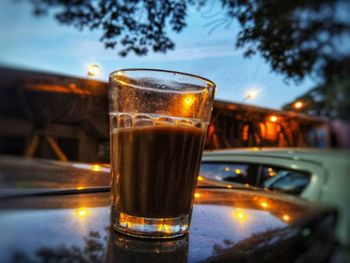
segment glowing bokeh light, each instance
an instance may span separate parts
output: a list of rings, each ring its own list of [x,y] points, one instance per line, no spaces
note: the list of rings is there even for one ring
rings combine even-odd
[[[88,66],[88,75],[92,77],[95,77],[101,74],[101,70],[99,65],[93,64],[95,65],[92,65]]]
[[[258,90],[254,89],[251,89],[247,91],[246,96],[247,99],[254,99],[258,94]]]
[[[82,207],[76,210],[76,215],[81,218],[84,218],[90,214],[90,213],[86,208]]]
[[[97,172],[98,172],[102,171],[102,167],[101,166],[96,164],[97,165],[92,165],[91,170]]]
[[[191,107],[194,103],[196,98],[195,97],[194,95],[186,95],[185,97],[184,95],[183,102],[183,106],[187,109]]]
[[[245,212],[241,210],[237,210],[239,211],[235,211],[234,216],[237,220],[242,221],[246,220],[247,219],[247,215],[246,212]]]
[[[267,202],[261,202],[260,204],[263,208],[267,208],[269,206]]]
[[[274,115],[270,116],[269,120],[272,122],[276,122],[278,119],[278,117]]]
[[[284,214],[282,217],[283,220],[287,222],[290,221],[290,216],[288,214]]]
[[[304,105],[302,101],[298,101],[294,103],[293,107],[296,109],[301,109]]]

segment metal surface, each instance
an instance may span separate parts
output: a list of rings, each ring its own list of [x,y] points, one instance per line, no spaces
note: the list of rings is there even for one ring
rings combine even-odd
[[[109,230],[109,196],[108,187],[96,192],[91,185],[97,186],[107,178],[108,172],[101,172],[105,167],[101,165],[97,172],[73,166],[77,164],[65,164],[48,162],[44,165],[45,161],[36,162],[7,160],[0,162],[0,177],[3,183],[12,176],[12,182],[7,184],[7,189],[15,187],[20,194],[16,196],[4,195],[0,199],[0,262],[7,262],[218,262],[293,262],[299,260],[303,262],[322,262],[330,256],[334,247],[333,232],[336,216],[333,209],[309,205],[303,201],[286,196],[244,189],[229,189],[215,185],[216,189],[204,188],[197,188],[191,226],[189,235],[178,239],[159,241],[143,240],[127,237]],[[84,193],[77,189],[80,182],[77,178],[85,176],[92,179],[86,181]],[[56,189],[68,176],[72,177],[67,185],[72,191],[67,195],[67,188]],[[21,196],[21,185],[32,191],[32,196]],[[40,195],[35,195],[39,180],[42,180]],[[24,184],[25,180],[23,176],[27,176],[28,184]],[[51,191],[41,192],[52,186]],[[103,178],[100,182],[96,176]]]
[[[110,167],[108,164],[94,163],[90,164],[69,162],[62,162],[40,159],[28,159],[13,157],[0,156],[0,198],[17,196],[30,195],[57,194],[61,193],[65,194],[70,193],[70,194],[86,192],[96,192],[98,188],[108,190],[110,183]],[[198,186],[202,187],[231,188],[246,188],[242,185],[229,183],[225,184],[201,177],[198,177]]]

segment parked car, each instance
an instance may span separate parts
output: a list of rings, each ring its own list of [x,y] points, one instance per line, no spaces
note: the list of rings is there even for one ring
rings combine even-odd
[[[269,193],[264,190],[256,190],[237,184],[214,182],[200,178],[195,197],[190,234],[181,238],[165,240],[144,240],[125,236],[109,230],[109,188],[110,174],[108,165],[61,162],[3,157],[0,161],[0,262],[161,262],[311,262],[327,262],[341,258],[337,244],[334,240],[334,231],[337,215],[335,209],[328,206],[314,205],[289,195]]]
[[[336,206],[339,210],[340,216],[337,228],[337,234],[340,241],[346,245],[350,245],[350,193],[349,189],[350,181],[350,151],[344,151],[306,148],[305,149],[279,148],[270,149],[251,148],[247,149],[227,150],[205,152],[204,154],[200,173],[202,177],[217,180],[223,182],[232,182],[239,183],[249,186],[261,187],[269,190],[287,193],[298,196],[307,200],[321,202]]]

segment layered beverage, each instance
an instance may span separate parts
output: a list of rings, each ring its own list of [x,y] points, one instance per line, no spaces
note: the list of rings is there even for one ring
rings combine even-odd
[[[190,211],[192,198],[196,184],[196,179],[200,163],[205,135],[205,131],[201,128],[181,126],[160,125],[158,126],[125,128],[113,130],[111,142],[113,159],[111,160],[113,172],[113,204],[118,211],[123,212],[129,215],[152,218],[160,218],[177,217],[186,214]]]

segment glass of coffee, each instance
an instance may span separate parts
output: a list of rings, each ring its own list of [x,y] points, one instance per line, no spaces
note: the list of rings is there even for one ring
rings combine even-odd
[[[215,90],[215,84],[207,79],[189,74],[171,71],[148,69],[126,69],[111,73],[109,92],[111,168],[112,175],[111,194],[111,224],[113,229],[125,234],[138,237],[155,238],[171,238],[183,235],[188,232],[197,179],[207,128],[212,110]]]

